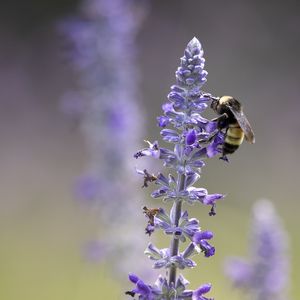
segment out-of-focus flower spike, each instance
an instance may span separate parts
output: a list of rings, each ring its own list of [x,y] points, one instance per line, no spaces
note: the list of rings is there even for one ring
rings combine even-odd
[[[85,175],[80,177],[75,188],[76,196],[92,208],[99,222],[98,227],[106,229],[101,232],[101,242],[105,251],[97,251],[97,246],[98,237],[93,238],[91,243],[84,247],[85,257],[89,255],[92,261],[96,260],[97,253],[100,261],[105,259],[110,262],[113,272],[121,275],[128,272],[129,266],[135,266],[137,271],[144,271],[142,258],[140,262],[133,265],[131,259],[138,260],[136,253],[142,251],[144,247],[143,240],[135,238],[134,230],[138,223],[143,224],[143,217],[135,219],[128,217],[132,212],[141,208],[138,199],[142,198],[137,191],[132,189],[136,184],[132,166],[128,163],[128,159],[137,148],[143,129],[143,113],[138,104],[138,69],[136,61],[137,49],[135,39],[146,11],[143,1],[125,0],[108,1],[104,0],[82,0],[76,15],[65,17],[57,26],[67,45],[65,55],[78,79],[78,87],[72,92],[67,92],[62,101],[61,108],[66,114],[76,120],[77,124],[83,135],[86,148],[87,160]],[[110,239],[119,233],[121,226],[127,233],[118,239]],[[127,260],[118,260],[114,258],[125,251]],[[134,241],[135,247],[130,247]],[[132,251],[126,251],[129,247]]]
[[[226,261],[225,268],[226,275],[228,276],[236,287],[246,290],[253,300],[282,300],[288,298],[286,294],[286,290],[289,279],[289,256],[287,251],[288,241],[287,235],[282,226],[281,221],[278,216],[272,203],[268,200],[261,200],[254,205],[253,210],[250,246],[250,257],[249,261],[239,258],[231,258]]]

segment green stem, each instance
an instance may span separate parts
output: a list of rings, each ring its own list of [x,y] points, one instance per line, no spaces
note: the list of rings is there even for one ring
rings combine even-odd
[[[179,251],[179,239],[173,235],[173,240],[172,238],[170,249],[170,253],[171,257],[174,256],[178,255]],[[177,226],[179,225],[179,220],[181,215],[182,205],[182,200],[180,200],[176,202],[175,211],[175,220],[174,225]],[[176,279],[176,273],[177,269],[176,266],[171,266],[170,269],[169,280],[169,284],[170,286],[173,281],[174,286],[175,285]],[[179,191],[180,191],[184,190],[185,186],[185,174],[180,174],[178,180]]]

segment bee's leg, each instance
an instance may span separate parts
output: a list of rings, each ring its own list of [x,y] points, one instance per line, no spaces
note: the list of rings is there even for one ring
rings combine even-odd
[[[218,130],[207,139],[205,140],[200,140],[197,142],[202,143],[210,143],[216,136],[220,131],[225,128],[224,123],[228,117],[229,116],[225,113],[216,118],[211,120],[211,122],[218,122]]]
[[[229,163],[229,160],[227,156],[223,154],[221,157],[218,158]]]
[[[197,142],[201,143],[205,143],[207,144],[211,142],[212,142],[212,141],[217,135],[219,133],[222,131],[222,128],[218,128],[208,139],[202,139],[201,141],[201,139]]]
[[[207,139],[201,139],[197,142],[199,143],[203,143],[207,144],[211,142],[215,137],[218,133],[219,131],[219,130]]]
[[[221,98],[219,97],[215,97],[208,93],[205,93],[201,95],[204,97],[209,98],[213,100],[218,100]]]
[[[225,113],[221,114],[223,115],[218,116],[218,117],[211,120],[213,122],[218,122],[220,125],[220,123],[226,121],[224,120],[228,119],[228,115]]]

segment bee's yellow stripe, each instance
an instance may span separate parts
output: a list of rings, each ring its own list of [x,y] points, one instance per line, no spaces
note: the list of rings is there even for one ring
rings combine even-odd
[[[242,131],[242,136],[238,137],[233,137],[227,134],[225,139],[225,143],[232,145],[236,145],[238,146],[242,144],[244,137],[244,135]]]
[[[244,133],[243,132],[240,128],[228,128],[227,132],[227,136],[229,136],[233,138],[243,138]]]
[[[236,145],[238,146],[242,144],[243,140],[243,138],[232,138],[228,136],[225,139],[225,143],[232,145]]]

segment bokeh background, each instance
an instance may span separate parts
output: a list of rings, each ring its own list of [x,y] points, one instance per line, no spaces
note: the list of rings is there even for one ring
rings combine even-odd
[[[197,268],[185,275],[196,288],[200,282],[213,282],[212,295],[217,299],[241,299],[243,295],[232,288],[222,272],[223,259],[229,255],[247,255],[249,225],[251,208],[255,200],[263,197],[271,199],[283,221],[290,240],[291,276],[289,299],[299,299],[300,291],[296,289],[300,279],[299,202],[299,166],[300,133],[299,74],[300,29],[299,6],[298,1],[237,1],[149,0],[148,12],[137,38],[138,56],[141,78],[141,95],[140,104],[145,110],[146,138],[150,140],[156,139],[159,131],[155,119],[160,113],[161,105],[174,81],[174,74],[186,44],[194,35],[199,38],[204,48],[208,75],[206,90],[215,95],[231,94],[242,100],[256,135],[256,145],[251,145],[244,143],[228,165],[214,158],[203,171],[202,183],[209,191],[227,194],[226,200],[218,205],[217,217],[207,217],[207,212],[193,207],[193,212],[200,220],[202,226],[215,232],[216,256],[208,260],[199,259]],[[122,299],[122,284],[116,281],[108,266],[88,263],[82,260],[81,251],[82,241],[95,229],[86,212],[73,198],[72,189],[75,179],[82,171],[88,158],[81,134],[59,109],[61,96],[76,82],[76,75],[61,57],[61,39],[55,27],[56,22],[71,12],[76,12],[77,1],[29,0],[25,1],[1,1],[0,8],[0,107],[0,167],[0,225],[0,299],[15,300]],[[132,217],[139,212],[132,212]]]

